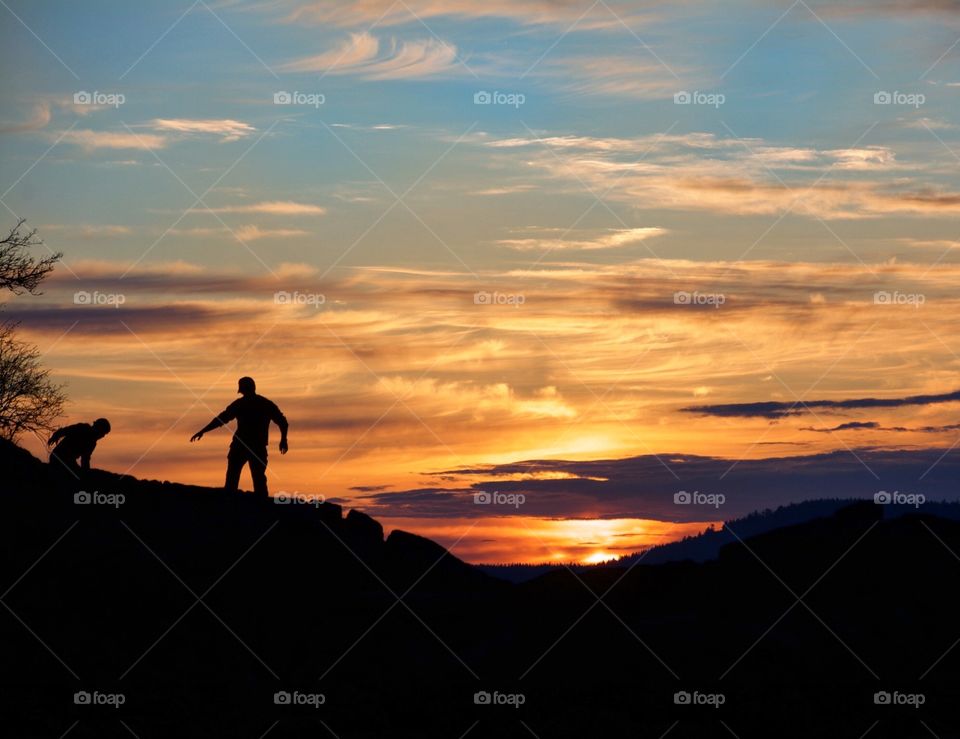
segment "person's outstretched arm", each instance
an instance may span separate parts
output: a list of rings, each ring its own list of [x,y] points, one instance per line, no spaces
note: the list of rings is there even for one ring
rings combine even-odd
[[[232,404],[229,406],[212,420],[203,428],[192,436],[190,440],[192,442],[200,440],[206,432],[219,428],[235,418],[236,414]]]
[[[281,438],[279,444],[279,450],[281,454],[286,454],[288,450],[288,442],[287,437],[289,425],[287,419],[276,404],[273,404],[271,419],[280,429],[281,433]]]
[[[68,426],[59,428],[51,435],[47,443],[48,445],[52,445],[58,441],[81,424],[75,424]]]

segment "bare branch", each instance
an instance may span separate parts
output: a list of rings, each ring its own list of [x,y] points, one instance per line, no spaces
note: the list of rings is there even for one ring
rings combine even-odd
[[[17,340],[14,335],[15,324],[9,321],[0,323],[0,437],[14,441],[24,432],[49,431],[54,427],[56,419],[61,416],[66,398],[62,385],[53,382],[49,376],[49,370],[41,369],[39,352],[35,346]]]
[[[36,236],[36,229],[24,229],[25,219],[20,219],[7,236],[0,240],[0,289],[7,289],[16,294],[24,293],[39,294],[39,285],[54,268],[55,263],[61,259],[63,253],[51,253],[48,257],[38,258],[31,253],[32,247],[43,245],[43,241]]]

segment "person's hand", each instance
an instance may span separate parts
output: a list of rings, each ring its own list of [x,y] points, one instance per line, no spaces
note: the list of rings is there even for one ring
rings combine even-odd
[[[279,450],[281,454],[286,454],[288,450],[288,444],[286,439],[282,439],[279,444]]]
[[[203,432],[197,432],[191,437],[190,442],[193,442],[198,441],[204,436]]]

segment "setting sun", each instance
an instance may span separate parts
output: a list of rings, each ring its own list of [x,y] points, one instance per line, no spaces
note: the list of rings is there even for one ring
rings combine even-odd
[[[607,552],[597,552],[584,558],[582,562],[586,564],[598,564],[616,559],[616,556]]]

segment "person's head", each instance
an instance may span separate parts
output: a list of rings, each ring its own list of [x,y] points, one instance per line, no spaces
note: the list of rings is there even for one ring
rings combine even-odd
[[[256,388],[255,381],[250,377],[241,377],[238,382],[238,393],[245,395],[250,395],[255,394]]]
[[[99,438],[106,436],[111,430],[111,426],[108,420],[104,418],[98,418],[93,422],[92,426]]]

